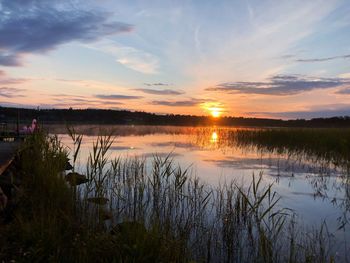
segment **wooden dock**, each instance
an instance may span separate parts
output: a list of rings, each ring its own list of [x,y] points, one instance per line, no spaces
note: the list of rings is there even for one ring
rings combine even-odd
[[[15,155],[18,150],[20,145],[20,141],[14,141],[8,142],[4,141],[0,141],[0,176],[3,174],[10,165],[14,159]]]

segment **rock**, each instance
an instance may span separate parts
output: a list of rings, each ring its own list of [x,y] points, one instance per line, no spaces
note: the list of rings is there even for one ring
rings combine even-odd
[[[131,237],[134,237],[138,235],[144,235],[148,233],[148,232],[143,224],[140,223],[135,221],[130,221],[128,222],[123,222],[116,225],[112,228],[110,233],[113,235],[123,235],[121,236],[129,235],[129,233]]]
[[[73,168],[73,166],[69,163],[71,162],[67,161],[65,167],[66,172],[68,170],[72,170]]]
[[[85,175],[81,175],[81,174],[75,172],[71,172],[66,175],[66,181],[68,181],[71,186],[76,186],[82,184],[83,184],[89,181],[86,177]]]
[[[111,212],[107,210],[102,209],[99,211],[99,215],[101,219],[105,221],[107,220],[111,220],[113,216]]]

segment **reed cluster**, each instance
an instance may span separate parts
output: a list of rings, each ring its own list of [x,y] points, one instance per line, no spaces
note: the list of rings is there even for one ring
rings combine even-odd
[[[329,161],[332,165],[341,166],[349,168],[350,160],[350,129],[313,129],[309,128],[299,129],[295,128],[291,129],[282,128],[278,129],[274,129],[261,129],[239,130],[233,132],[229,132],[229,139],[240,145],[245,146],[254,145],[263,150],[276,151],[281,153],[286,152],[296,155],[314,157],[314,161],[322,160]]]

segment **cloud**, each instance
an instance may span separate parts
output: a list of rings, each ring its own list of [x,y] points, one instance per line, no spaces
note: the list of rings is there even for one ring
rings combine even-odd
[[[117,151],[132,150],[138,150],[139,148],[132,147],[128,146],[112,146],[108,148],[110,149],[108,150]]]
[[[143,50],[128,46],[124,46],[114,41],[110,40],[103,40],[98,42],[91,45],[86,45],[86,47],[103,52],[115,58],[116,61],[126,67],[135,71],[145,74],[154,74],[158,73],[159,66],[159,62],[158,58],[154,55],[150,53]]]
[[[162,101],[164,100],[156,101],[152,101],[151,104],[156,105],[168,106],[177,107],[181,107],[194,106],[204,102],[203,100],[195,99],[188,99],[190,100],[172,101]]]
[[[21,84],[28,81],[28,79],[20,78],[0,78],[0,85],[6,85]]]
[[[22,64],[20,60],[21,56],[20,54],[15,54],[17,55],[0,55],[0,65],[5,66],[21,66]]]
[[[339,116],[350,116],[350,105],[344,104],[331,104],[329,105],[319,105],[311,107],[309,110],[300,111],[278,112],[248,112],[247,114],[256,116],[257,117],[266,117],[266,116],[275,118],[290,119],[294,119],[301,118],[305,119],[320,118],[327,118]]]
[[[71,107],[79,109],[85,109],[89,107],[85,105],[83,105],[80,103],[51,103],[53,104],[47,103],[27,104],[18,103],[14,102],[0,101],[0,107],[6,107],[25,108],[32,108],[36,109],[38,106],[42,109],[64,108],[67,109]]]
[[[51,1],[26,1],[26,5],[20,0],[4,1],[0,10],[0,49],[4,55],[0,55],[0,65],[7,66],[17,66],[21,65],[22,56],[29,53],[40,53],[49,51],[62,44],[73,41],[94,41],[99,39],[103,36],[115,34],[123,32],[129,32],[134,28],[131,25],[115,21],[109,21],[110,14],[97,10],[84,10],[77,7],[72,8],[69,2],[61,1],[58,5]]]
[[[240,158],[230,157],[232,158],[214,159],[206,159],[203,161],[212,163],[219,167],[234,167],[238,169],[249,169],[247,170],[256,169],[268,169],[273,170],[277,169],[277,166],[273,164],[278,164],[280,163],[282,165],[286,163],[282,162],[281,161],[281,160],[277,158]],[[283,170],[281,166],[281,170]]]
[[[178,35],[169,33],[167,40],[171,43],[165,51],[178,67],[185,70],[188,75],[194,80],[192,86],[211,86],[217,84],[221,80],[227,81],[262,80],[273,74],[278,74],[286,72],[290,65],[284,61],[273,59],[286,54],[293,54],[300,49],[309,49],[310,47],[303,42],[306,38],[312,38],[326,28],[322,23],[339,5],[340,1],[324,1],[320,0],[310,1],[299,1],[251,1],[260,3],[252,5],[252,17],[248,17],[246,10],[240,10],[241,4],[231,10],[227,10],[227,1],[220,1],[221,4],[211,6],[211,12],[201,14],[199,22],[188,26],[181,23],[188,22],[189,17],[193,16],[197,18],[198,14],[188,10],[184,17],[178,20],[182,25],[180,33],[191,31],[193,38],[179,39]],[[200,44],[199,49],[195,48],[197,40]],[[200,28],[200,32],[195,32],[197,24]],[[214,19],[208,20],[208,15],[212,15]],[[244,1],[243,7],[249,1]]]
[[[158,72],[158,63],[159,65],[158,59],[151,54],[131,47],[121,47],[117,52],[116,57],[117,55],[117,62],[131,69],[142,73],[149,74],[154,74]]]
[[[76,98],[86,98],[86,96],[77,95],[67,94],[62,93],[59,93],[51,95],[53,99],[54,97],[55,99],[58,98],[62,97],[69,98],[73,97]]]
[[[84,103],[85,105],[92,104],[97,104],[102,105],[100,104],[107,105],[120,105],[124,104],[122,102],[114,101],[109,101],[93,99],[85,98],[81,97],[67,96],[62,96],[60,97],[65,97],[64,99],[60,98],[54,98],[55,101],[60,102],[65,102],[69,101],[73,103]]]
[[[290,59],[295,57],[297,55],[291,54],[285,54],[287,55],[283,55],[278,58],[282,59]]]
[[[337,75],[341,78],[350,78],[350,72],[346,73],[344,73]]]
[[[101,107],[100,105],[92,104],[71,103],[56,103],[54,104],[40,104],[40,107],[43,108],[47,109],[52,108],[69,109],[67,108],[82,109],[102,109],[117,110],[121,110],[121,108],[119,107],[115,107],[112,105],[108,105],[108,109],[107,107]]]
[[[277,175],[280,176],[292,176],[293,173],[301,173],[313,171],[318,168],[306,163],[295,162],[295,160],[282,160],[279,158],[274,158],[265,156],[264,158],[259,157],[257,158],[237,158],[233,156],[232,157],[220,159],[205,159],[204,162],[209,162],[217,166],[222,168],[229,167],[238,169],[243,170],[250,170],[255,169],[263,171],[267,170],[267,174],[271,176]],[[293,165],[290,165],[292,161]]]
[[[122,95],[115,95],[117,94],[111,95],[105,95],[99,94],[94,96],[97,98],[102,99],[119,100],[126,100],[139,99],[143,98],[142,96],[138,96]]]
[[[159,142],[151,143],[150,145],[154,147],[166,147],[181,148],[190,149],[199,148],[196,144],[192,143],[182,142],[176,142],[170,141],[168,142]]]
[[[0,97],[12,98],[17,97],[22,97],[24,96],[19,93],[25,90],[24,89],[14,88],[4,87],[0,87]]]
[[[0,101],[0,107],[8,107],[23,108],[35,108],[38,106],[33,105],[29,105],[17,103],[15,103],[4,101]]]
[[[144,83],[144,85],[149,86],[169,86],[169,84],[165,83]]]
[[[282,96],[293,95],[312,90],[317,89],[327,89],[345,86],[350,84],[350,79],[340,78],[326,78],[308,77],[300,75],[277,75],[270,78],[265,82],[228,82],[220,84],[214,87],[207,88],[206,90],[211,91],[220,91],[228,93],[247,94],[252,94],[271,95]]]
[[[136,155],[136,157],[143,158],[152,158],[156,157],[165,158],[169,157],[172,158],[176,157],[183,156],[183,154],[173,152],[167,153],[169,152],[158,152],[154,153],[152,152],[148,152],[150,153],[145,153],[138,155]]]
[[[350,95],[350,87],[343,89],[337,91],[336,94]]]
[[[299,62],[304,62],[308,63],[319,62],[323,62],[335,60],[340,59],[350,59],[350,54],[345,55],[336,56],[328,57],[318,58],[302,59],[297,59],[294,61]]]
[[[184,94],[184,92],[183,91],[179,91],[170,89],[164,89],[160,90],[154,89],[138,88],[140,89],[134,89],[132,90],[139,91],[140,91],[144,93],[158,95],[177,95]]]

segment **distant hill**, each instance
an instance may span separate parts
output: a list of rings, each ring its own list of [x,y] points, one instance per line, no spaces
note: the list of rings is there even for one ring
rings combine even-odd
[[[350,127],[350,116],[335,117],[329,118],[317,118],[309,120],[300,119],[290,120],[259,118],[227,117],[223,117],[216,119],[206,116],[182,115],[169,114],[165,115],[143,112],[135,112],[123,110],[86,109],[34,109],[0,107],[0,122],[14,123],[19,119],[21,123],[29,123],[33,118],[37,118],[40,122],[50,124],[48,123],[103,124],[123,124],[146,125],[164,125],[187,126],[213,125],[230,126],[265,127]]]

